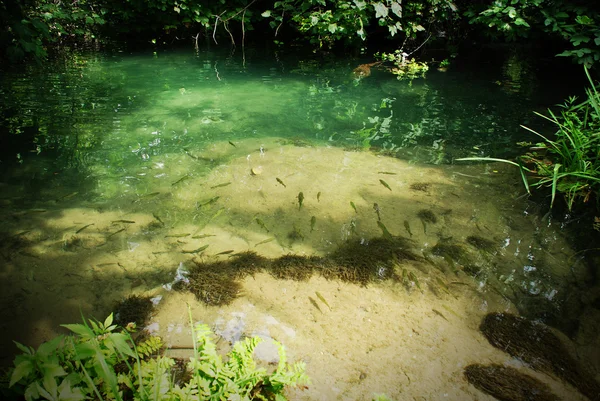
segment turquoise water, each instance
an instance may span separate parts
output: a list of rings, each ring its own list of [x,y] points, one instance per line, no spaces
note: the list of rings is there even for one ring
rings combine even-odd
[[[516,142],[532,140],[518,125],[542,126],[531,114],[563,99],[560,89],[547,94],[552,73],[542,77],[530,60],[509,54],[492,64],[459,60],[446,73],[432,69],[424,80],[400,81],[383,69],[373,68],[370,76],[356,81],[351,70],[370,60],[301,58],[286,54],[235,53],[176,51],[128,55],[121,53],[81,56],[59,65],[4,74],[2,82],[2,193],[3,327],[6,344],[13,338],[38,342],[54,332],[58,324],[79,320],[79,310],[102,317],[119,300],[135,292],[153,293],[172,280],[180,263],[191,264],[194,257],[215,257],[219,252],[254,250],[273,259],[285,254],[327,255],[351,238],[367,243],[381,234],[380,220],[392,234],[409,238],[415,251],[436,267],[421,279],[435,287],[434,275],[450,282],[458,279],[470,282],[474,291],[491,296],[484,305],[515,305],[521,313],[546,321],[576,336],[579,313],[589,305],[570,305],[569,291],[584,291],[589,276],[560,223],[548,218],[543,207],[525,199],[517,172],[501,165],[462,165],[452,162],[456,157],[477,156],[510,157],[520,150]],[[424,218],[423,211],[433,211],[435,218]],[[192,252],[209,244],[204,255]]]

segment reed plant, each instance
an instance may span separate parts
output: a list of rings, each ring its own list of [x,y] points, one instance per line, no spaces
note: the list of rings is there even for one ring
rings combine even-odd
[[[525,188],[530,192],[530,187],[548,187],[551,191],[551,207],[558,193],[563,195],[570,211],[577,202],[586,203],[595,198],[597,208],[599,206],[600,178],[600,94],[589,73],[588,69],[584,67],[586,75],[590,83],[590,87],[585,89],[587,99],[579,104],[576,97],[570,97],[562,106],[559,114],[549,110],[547,115],[534,113],[558,127],[552,138],[525,126],[520,126],[543,140],[535,145],[528,143],[529,151],[518,157],[516,161],[486,157],[471,157],[456,159],[460,161],[496,161],[512,164],[519,168]]]

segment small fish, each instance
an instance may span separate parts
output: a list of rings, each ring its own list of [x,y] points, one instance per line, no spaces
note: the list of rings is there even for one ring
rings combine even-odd
[[[153,213],[152,212],[153,217],[160,223],[164,226],[165,225],[164,223],[157,214]]]
[[[198,208],[202,208],[201,207],[210,205],[216,202],[220,197],[221,196],[216,196],[198,205]]]
[[[449,293],[449,289],[445,282],[441,279],[438,277],[436,277],[436,281],[445,291],[445,292]]]
[[[299,206],[299,210],[301,209],[303,204],[304,196],[303,192],[299,192],[298,196],[297,197]]]
[[[376,212],[378,219],[379,222],[381,220],[380,213],[380,209],[377,203],[374,203],[373,206],[373,208]]]
[[[238,147],[231,141],[228,141],[229,144],[234,147]]]
[[[77,230],[75,234],[78,234],[83,231],[87,228],[95,224],[93,223],[89,223],[91,224],[88,224],[84,226],[78,230]]]
[[[378,181],[385,187],[391,191],[392,191],[391,187],[383,180],[381,179]]]
[[[191,253],[189,254],[198,253],[204,251],[210,245],[205,245],[203,246],[198,248],[194,250],[189,251],[185,250],[182,250],[182,253]]]
[[[115,235],[123,231],[125,231],[125,228],[121,228],[121,229],[107,236],[109,237],[106,238],[110,238]]]
[[[319,312],[323,313],[317,302],[311,297],[308,297],[309,300],[314,307],[318,310],[319,310]]]
[[[378,227],[382,230],[383,236],[384,238],[391,239],[393,238],[392,234],[390,233],[386,227],[381,221],[377,221],[377,223]]]
[[[257,217],[256,216],[255,220],[259,226],[269,233],[270,232],[268,228],[266,226],[262,220]]]
[[[411,237],[413,236],[408,220],[404,220],[404,226],[406,230],[410,236]]]
[[[353,218],[350,223],[350,230],[351,234],[355,235],[359,235],[358,234],[356,230],[356,222]]]
[[[413,272],[409,272],[408,274],[408,278],[415,283],[416,287],[420,290],[421,290],[421,287],[419,282],[416,276]]]
[[[445,320],[448,321],[448,319],[439,311],[435,309],[432,309],[433,312],[441,317]]]
[[[134,224],[135,222],[136,221],[128,220],[116,220],[111,222],[112,224],[119,223]]]
[[[223,207],[221,208],[208,220],[211,221],[216,218],[218,217],[224,212],[225,208]]]
[[[402,281],[403,283],[407,283],[408,277],[408,272],[404,267],[402,270]]]
[[[206,234],[202,235],[198,235],[190,237],[193,239],[201,239],[209,237],[216,236],[216,235],[209,234]]]
[[[276,181],[280,184],[286,188],[287,188],[287,187],[281,179],[277,178],[276,177]]]
[[[104,267],[112,265],[117,265],[117,262],[109,262],[105,263],[101,263],[96,265],[96,267]]]
[[[190,235],[190,233],[179,233],[177,234],[173,234],[165,235],[164,239],[165,238],[181,238],[186,237]]]
[[[311,224],[310,222],[311,228],[310,232],[314,231],[314,227],[316,223],[316,218],[317,217],[313,216],[311,218]]]
[[[215,255],[223,255],[230,254],[234,252],[234,250],[229,250],[221,252],[220,252]]]
[[[320,202],[320,200],[321,192],[318,192],[317,195],[317,201]]]
[[[357,209],[353,201],[350,201],[350,204],[353,209],[354,209],[355,213],[357,213]]]
[[[426,228],[426,224],[425,220],[421,219],[422,224],[423,226],[424,234],[427,234]]]
[[[324,297],[317,291],[315,293],[318,298],[331,310],[333,310],[332,309]]]
[[[231,184],[231,182],[227,182],[225,183],[220,184],[213,186],[209,187],[212,189],[213,189],[221,187],[223,187],[227,186]]]
[[[260,245],[265,244],[270,242],[276,239],[273,237],[271,238],[269,238],[262,241],[256,244],[255,245],[256,248],[259,244]]]
[[[382,174],[391,175],[395,175],[398,173],[384,171],[380,171],[377,173]]]
[[[190,176],[189,175],[185,175],[179,179],[171,184],[171,186],[174,186],[184,181],[185,180],[190,178]]]
[[[143,195],[142,195],[137,199],[133,201],[132,202],[132,203],[136,203],[144,199],[146,199],[151,198],[160,194],[160,192],[154,192],[150,193],[147,194]]]
[[[64,200],[66,200],[71,198],[77,195],[79,193],[77,192],[73,192],[71,193],[66,195],[61,198]]]

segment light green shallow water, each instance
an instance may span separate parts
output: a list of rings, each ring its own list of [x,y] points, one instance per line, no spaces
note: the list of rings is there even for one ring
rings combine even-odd
[[[528,139],[517,130],[542,96],[528,63],[510,58],[488,74],[464,67],[445,73],[432,71],[427,79],[401,83],[384,71],[373,70],[372,75],[359,82],[352,79],[351,70],[361,62],[350,60],[318,62],[248,54],[244,64],[240,57],[207,52],[83,57],[64,70],[4,77],[4,125],[13,133],[20,132],[3,151],[2,209],[3,344],[13,338],[37,343],[54,333],[58,324],[78,319],[79,310],[100,317],[109,312],[115,302],[132,293],[155,295],[173,278],[180,263],[191,265],[193,257],[208,258],[222,251],[255,251],[272,258],[287,254],[327,255],[350,239],[359,239],[368,247],[369,240],[382,235],[378,216],[392,234],[411,239],[411,250],[429,259],[433,269],[419,272],[425,292],[444,293],[438,282],[462,281],[483,298],[473,298],[473,309],[501,310],[515,306],[523,314],[548,321],[578,338],[582,347],[593,344],[579,328],[579,313],[590,305],[570,302],[568,294],[589,279],[582,263],[568,243],[560,225],[540,216],[546,212],[524,198],[516,172],[504,166],[462,166],[449,164],[455,156],[510,155],[515,142]],[[459,245],[465,256],[450,258],[443,245]],[[481,250],[474,245],[478,237],[491,241],[493,250]],[[35,130],[38,135],[34,144],[22,144],[24,138]],[[209,244],[203,256],[187,253]],[[436,221],[423,220],[423,211],[433,212]],[[297,202],[300,191],[304,197],[302,208]]]

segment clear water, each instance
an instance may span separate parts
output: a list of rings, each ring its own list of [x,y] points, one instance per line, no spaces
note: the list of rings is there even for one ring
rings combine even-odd
[[[447,72],[430,71],[425,80],[398,81],[384,70],[372,68],[372,75],[357,82],[351,73],[360,60],[316,60],[274,55],[184,51],[179,52],[82,56],[61,66],[4,74],[1,86],[4,137],[2,160],[3,246],[4,327],[5,337],[43,339],[33,333],[42,326],[55,326],[81,310],[101,315],[143,282],[147,290],[171,282],[179,263],[191,260],[185,252],[207,242],[190,240],[192,235],[215,234],[210,254],[231,248],[261,250],[257,244],[274,236],[275,240],[264,245],[266,256],[276,257],[286,253],[326,254],[355,234],[366,240],[382,234],[375,221],[374,200],[381,209],[386,226],[395,234],[410,235],[418,251],[441,266],[448,261],[443,254],[432,252],[434,244],[474,235],[492,238],[498,247],[492,254],[471,249],[469,256],[485,268],[472,279],[474,290],[500,295],[500,304],[513,302],[522,313],[541,318],[574,334],[577,317],[566,318],[570,285],[584,282],[587,277],[579,257],[568,243],[559,223],[541,217],[546,212],[524,198],[517,173],[504,166],[465,166],[453,164],[453,158],[471,156],[509,157],[519,150],[515,142],[532,140],[518,125],[540,126],[530,112],[560,101],[568,93],[545,93],[546,86],[531,62],[512,54],[491,65],[458,62]],[[84,300],[66,295],[82,276],[94,278]],[[435,209],[440,220],[430,229],[416,217],[421,209]],[[298,190],[306,194],[307,215],[296,214]],[[317,217],[319,235],[307,235],[311,214]],[[423,182],[432,186],[422,192],[409,186]],[[14,321],[32,325],[26,330],[15,330]],[[257,223],[257,216],[270,230],[268,236]],[[287,195],[275,177],[291,186]],[[54,307],[42,306],[49,298],[59,303]],[[289,233],[303,230],[303,241]],[[389,191],[377,180],[382,179],[394,188]],[[27,323],[28,316],[39,317],[36,323]],[[450,281],[451,270],[441,269]],[[394,168],[396,175],[380,174]]]

